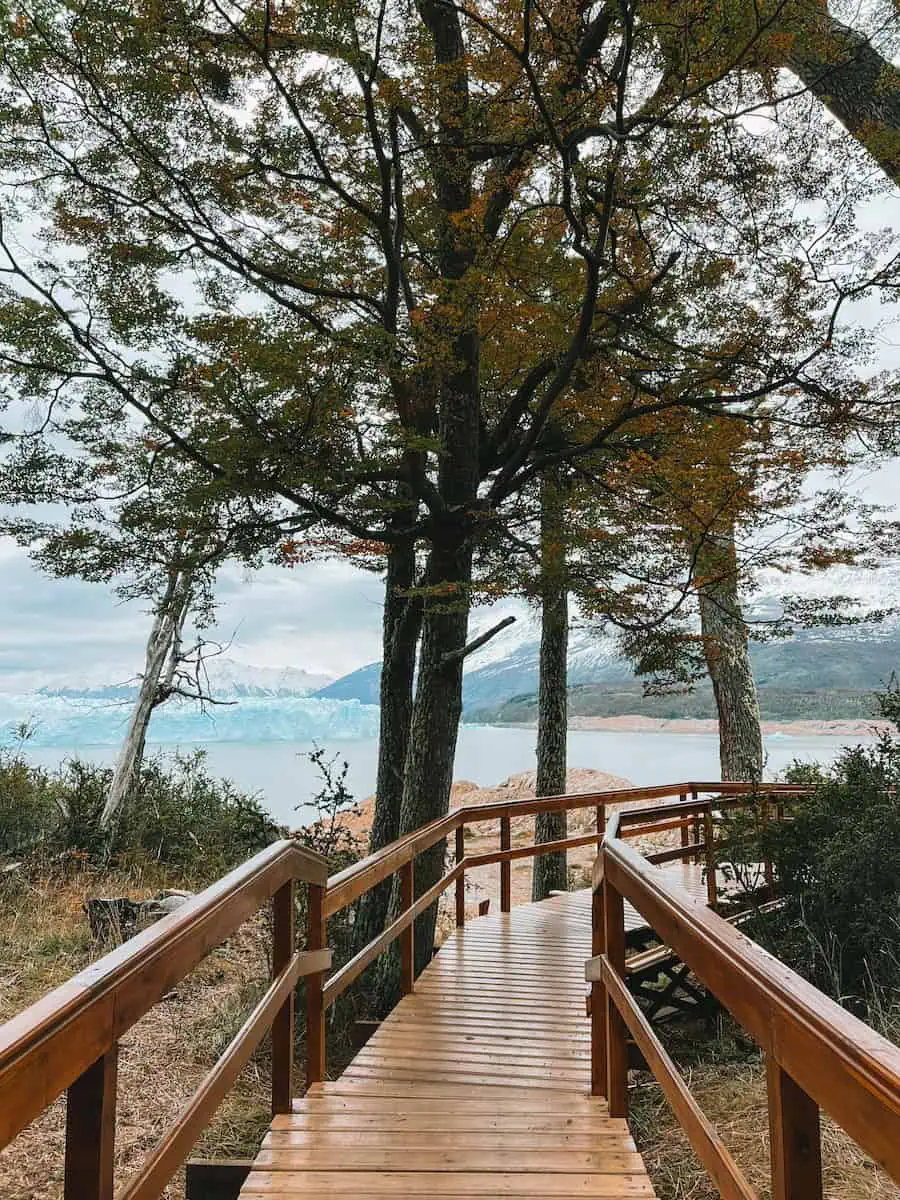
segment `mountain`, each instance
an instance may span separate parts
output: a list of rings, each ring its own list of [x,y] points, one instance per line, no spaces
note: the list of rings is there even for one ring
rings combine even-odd
[[[315,692],[317,698],[338,700],[355,699],[364,704],[379,704],[379,695],[381,668],[381,662],[373,662],[341,677]]]
[[[758,686],[779,693],[816,691],[869,692],[883,685],[894,669],[900,671],[900,620],[894,615],[880,624],[802,629],[791,638],[752,644],[751,657]],[[466,717],[485,719],[511,699],[530,700],[537,694],[540,639],[540,615],[522,603],[508,601],[476,614],[471,626],[473,638],[507,615],[514,615],[517,621],[465,661],[463,694]],[[814,578],[769,576],[745,604],[751,618],[763,620],[782,610],[779,597],[787,592],[811,599],[827,595],[857,598],[864,611],[887,609],[900,602],[900,566],[869,573],[842,568]],[[632,711],[644,709],[630,664],[620,656],[616,635],[575,618],[569,634],[569,684],[574,690],[592,685],[632,685]],[[373,663],[341,678],[315,695],[377,705],[380,664]]]
[[[289,666],[278,668],[255,666],[222,656],[211,658],[206,662],[205,669],[209,684],[209,694],[215,699],[230,701],[245,698],[284,698],[306,696],[316,692],[329,682],[329,677]],[[111,683],[89,677],[80,679],[64,677],[38,688],[37,695],[69,699],[125,701],[137,695],[137,685],[135,680]]]

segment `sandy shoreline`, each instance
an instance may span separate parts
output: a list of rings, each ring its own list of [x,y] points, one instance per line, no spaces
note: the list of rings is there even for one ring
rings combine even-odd
[[[569,720],[569,729],[583,731],[613,731],[633,733],[717,734],[718,722],[714,719],[682,718],[654,718],[637,715],[623,715],[606,717],[572,716]],[[770,721],[762,721],[761,727],[764,734],[778,734],[796,736],[864,737],[893,728],[889,722],[870,719]],[[536,729],[534,722],[509,723],[507,727]]]

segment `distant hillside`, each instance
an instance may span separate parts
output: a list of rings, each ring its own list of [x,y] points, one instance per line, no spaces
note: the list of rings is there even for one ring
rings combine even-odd
[[[712,689],[707,684],[690,694],[644,697],[640,682],[622,684],[586,684],[570,689],[568,708],[571,717],[608,717],[638,715],[662,719],[694,718],[703,719],[717,717]],[[877,715],[872,691],[864,690],[824,688],[808,690],[796,690],[761,687],[759,693],[762,718],[773,721],[863,719]],[[469,710],[466,718],[470,723],[489,724],[535,724],[537,716],[537,695],[532,693],[511,698],[501,704]]]
[[[801,631],[794,639],[753,645],[750,652],[756,681],[772,711],[765,714],[773,719],[801,718],[822,719],[868,715],[872,692],[884,685],[893,670],[900,672],[900,625],[892,625],[828,631]],[[578,708],[580,715],[600,716],[639,713],[651,716],[711,716],[712,692],[700,688],[695,695],[643,700],[641,683],[635,680],[628,663],[617,656],[614,639],[583,626],[575,626],[570,637],[569,685],[579,704],[597,703],[598,709]],[[531,719],[521,715],[511,716],[505,706],[526,704],[537,695],[540,636],[536,621],[528,613],[512,630],[517,636],[505,642],[502,633],[490,647],[493,652],[489,662],[482,662],[474,655],[463,679],[464,719],[470,721]],[[381,664],[373,663],[340,679],[315,694],[321,698],[377,704]]]

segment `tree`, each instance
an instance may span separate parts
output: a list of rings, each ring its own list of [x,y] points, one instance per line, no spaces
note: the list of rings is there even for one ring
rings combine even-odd
[[[869,153],[893,182],[900,182],[900,69],[881,55],[868,37],[835,19],[820,0],[805,0],[785,7],[776,21],[785,36],[771,40],[771,61],[792,71]],[[702,645],[718,708],[721,771],[723,779],[761,779],[763,764],[763,749],[756,687],[749,658],[747,631],[739,597],[740,572],[734,528],[727,526],[698,543],[699,605]]]
[[[189,616],[201,628],[213,618],[215,574],[237,545],[235,528],[229,528],[225,512],[190,494],[197,475],[147,439],[124,436],[117,441],[106,431],[103,461],[64,454],[48,445],[42,432],[21,431],[10,439],[13,445],[0,474],[0,494],[7,505],[26,513],[32,505],[53,506],[64,496],[69,508],[68,519],[55,521],[20,515],[7,516],[0,528],[27,548],[36,566],[59,578],[72,577],[114,585],[120,599],[150,601],[153,619],[137,694],[99,823],[108,830],[129,798],[140,771],[150,721],[154,710],[174,697],[205,703],[214,702],[206,687],[204,662],[211,649],[201,637],[185,646],[184,633]],[[144,496],[140,484],[152,478],[151,490]]]
[[[449,799],[476,548],[520,494],[550,469],[600,456],[614,462],[664,435],[668,414],[685,409],[748,420],[751,400],[795,385],[791,420],[819,424],[834,406],[832,317],[873,278],[865,259],[826,284],[819,270],[835,240],[824,239],[812,264],[792,196],[824,190],[807,125],[775,130],[764,147],[736,116],[748,103],[767,103],[763,85],[703,79],[670,66],[655,5],[632,0],[594,12],[564,4],[550,16],[527,3],[468,8],[443,0],[421,0],[410,14],[388,3],[231,6],[218,0],[139,7],[95,0],[73,12],[44,0],[22,6],[4,31],[0,251],[5,278],[0,351],[8,389],[52,406],[52,422],[64,438],[129,416],[207,475],[211,487],[286,534],[298,529],[336,551],[367,554],[410,545],[426,560],[415,592],[423,619],[418,684],[410,718],[399,825],[401,834],[444,812]],[[442,846],[417,862],[417,889],[428,888],[442,870]],[[431,954],[430,920],[420,922],[418,962]],[[38,211],[47,225],[21,238],[23,214]],[[564,443],[548,445],[546,430],[558,419]],[[866,399],[841,393],[842,412]]]
[[[566,507],[566,486],[559,479],[547,473],[540,481],[540,573],[541,635],[539,675],[536,796],[560,795],[566,791],[567,771],[567,663],[569,608],[565,521]],[[562,851],[534,858],[532,901],[544,900],[552,890],[568,890],[567,855]],[[567,831],[567,812],[539,813],[535,818],[535,843],[550,842],[565,839]]]
[[[100,822],[102,828],[108,828],[130,796],[143,758],[147,733],[153,711],[178,691],[176,678],[185,665],[182,641],[183,628],[191,602],[194,582],[190,571],[177,568],[172,570],[166,590],[156,603],[153,624],[146,647],[144,670],[122,748],[117,759]]]

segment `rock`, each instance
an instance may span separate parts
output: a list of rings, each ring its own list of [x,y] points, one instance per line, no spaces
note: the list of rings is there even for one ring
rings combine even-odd
[[[190,892],[169,891],[141,903],[142,914],[152,920],[156,920],[168,915],[184,905],[195,894]]]
[[[92,936],[95,941],[120,944],[145,927],[177,910],[193,897],[193,892],[170,889],[148,900],[137,901],[125,897],[88,899],[84,906],[89,920]]]

